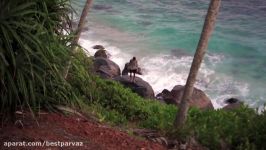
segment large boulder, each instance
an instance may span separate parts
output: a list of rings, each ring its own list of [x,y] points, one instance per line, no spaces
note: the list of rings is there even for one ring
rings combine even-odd
[[[95,58],[99,57],[108,58],[108,56],[106,50],[102,49],[99,50],[98,49],[94,55]]]
[[[108,59],[102,57],[98,57],[94,59],[94,70],[96,73],[97,74],[103,78],[107,79],[111,79],[113,78],[121,75],[120,69],[118,65],[112,61]]]
[[[169,90],[165,89],[162,91],[162,92],[156,95],[156,99],[161,100],[159,101],[164,102],[168,104],[176,104],[176,103],[174,99],[174,98]]]
[[[148,98],[153,99],[154,97],[154,91],[148,82],[145,81],[138,77],[135,78],[135,82],[133,82],[131,81],[129,76],[125,75],[121,76],[119,76],[115,78],[114,79],[114,80],[119,82],[125,86],[126,87],[130,88],[132,91],[145,98]]]
[[[231,110],[239,108],[243,105],[243,101],[242,103],[239,99],[235,98],[230,98],[224,101],[226,102],[224,103],[228,104],[222,108],[225,110]]]
[[[95,45],[91,48],[99,50],[104,49],[106,49],[101,45]]]
[[[181,85],[176,85],[171,91],[165,90],[161,93],[156,96],[158,99],[162,99],[163,100],[168,104],[174,104],[178,106],[179,106],[180,103],[184,92],[185,87]],[[210,99],[208,97],[204,92],[196,88],[194,88],[192,96],[192,98],[189,102],[189,105],[195,107],[199,108],[200,109],[213,109],[213,106]]]

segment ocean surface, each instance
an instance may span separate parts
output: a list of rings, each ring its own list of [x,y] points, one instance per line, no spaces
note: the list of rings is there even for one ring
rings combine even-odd
[[[89,54],[93,55],[95,51],[91,47],[97,44],[103,45],[111,55],[111,59],[114,61],[123,69],[124,65],[131,57],[136,56],[139,61],[139,65],[144,69],[144,75],[140,76],[151,84],[156,94],[165,89],[171,90],[176,85],[185,84],[193,57],[200,35],[208,7],[209,0],[94,0],[92,9],[89,14],[86,30],[84,31],[80,40],[80,44],[87,49]],[[266,0],[222,0],[222,4],[217,21],[215,30],[211,38],[206,56],[199,73],[197,80],[196,87],[202,90],[211,98],[212,102],[216,108],[224,107],[224,100],[233,97],[241,99],[247,104],[252,107],[262,106],[266,101]],[[72,0],[72,6],[76,11],[78,17],[86,0]]]

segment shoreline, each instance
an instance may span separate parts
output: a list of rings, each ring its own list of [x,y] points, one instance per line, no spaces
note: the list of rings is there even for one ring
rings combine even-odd
[[[125,41],[118,42],[122,38],[117,39],[115,38],[120,36],[126,38],[135,39],[135,35],[131,35],[110,27],[105,28],[106,26],[99,23],[92,22],[91,24],[100,24],[100,27],[95,30],[95,26],[90,30],[83,32],[79,43],[88,50],[90,55],[94,55],[95,51],[91,47],[95,45],[103,45],[111,56],[110,60],[111,60],[118,64],[121,69],[122,70],[126,62],[130,60],[135,55],[139,61],[139,66],[144,70],[144,75],[138,76],[147,81],[153,87],[156,94],[160,93],[164,89],[171,90],[176,85],[184,85],[189,71],[193,56],[180,49],[173,50],[171,53],[157,53],[145,52],[147,51],[152,51],[144,48],[144,52],[140,50],[139,45],[132,47],[136,41],[128,43],[130,40],[126,39]],[[236,79],[223,73],[216,72],[215,66],[219,65],[225,61],[225,56],[217,54],[207,54],[204,63],[201,68],[198,78],[198,82],[194,86],[204,91],[210,98],[215,108],[221,108],[225,105],[224,100],[234,97],[243,100],[252,107],[255,107],[259,101],[254,105],[250,93],[250,86],[246,83],[237,81]],[[113,36],[112,41],[107,40]],[[134,49],[138,49],[135,52]],[[107,36],[103,35],[107,34]]]
[[[118,48],[108,45],[110,43],[106,43],[101,41],[91,41],[88,39],[80,39],[80,44],[88,50],[89,54],[87,55],[93,56],[94,54],[97,50],[91,48],[95,45],[103,45],[111,55],[109,59],[116,63],[120,68],[122,71],[125,63],[131,58],[131,54],[121,52]],[[152,82],[152,74],[154,74],[154,71],[159,71],[155,69],[155,70],[149,69],[151,70],[146,70],[144,65],[144,75],[135,75],[137,76],[148,82],[152,87],[156,95],[160,93],[165,89],[170,90],[172,90],[174,86],[179,85],[185,85],[185,75],[181,80],[173,82],[169,82],[172,84],[169,87],[168,81],[163,78],[168,75],[165,71],[163,76],[157,76],[157,80],[156,78],[157,83]],[[217,103],[216,102],[216,101],[205,92],[210,98],[213,105],[215,109],[218,109],[223,107],[226,105],[221,105]],[[145,58],[140,59],[140,65],[143,69],[143,65],[142,63],[145,59],[149,59],[144,57]],[[169,59],[169,57],[173,57],[164,55],[165,59]],[[108,51],[108,48],[114,48],[113,51]],[[186,62],[186,59],[181,59],[182,63]],[[196,86],[195,87],[203,90],[204,91],[205,90],[200,87]],[[156,58],[155,56],[155,60],[160,59],[158,55]],[[173,76],[169,78],[174,80],[175,76],[174,76]],[[156,66],[159,64],[152,64]],[[167,65],[171,65],[171,62],[168,64]],[[186,63],[182,65],[187,65],[187,63]],[[192,56],[190,59],[192,60]],[[160,64],[160,61],[156,61],[159,62]]]

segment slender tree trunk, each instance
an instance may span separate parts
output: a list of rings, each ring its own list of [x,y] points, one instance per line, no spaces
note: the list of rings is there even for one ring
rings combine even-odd
[[[82,28],[83,29],[86,22],[86,18],[88,14],[90,8],[93,0],[87,0],[82,12],[79,22],[74,38],[71,45],[72,45],[72,49],[71,51],[73,55],[76,51],[76,50],[80,36],[82,32]],[[72,56],[71,58],[68,62],[64,73],[64,78],[66,79],[68,75],[68,74],[71,64]]]
[[[194,84],[196,80],[197,75],[206,51],[208,46],[208,42],[215,25],[216,19],[218,14],[221,1],[222,0],[211,0],[208,11],[206,16],[204,25],[199,42],[196,50],[188,78],[186,84],[183,96],[182,97],[181,103],[176,118],[174,125],[178,128],[182,127],[184,124],[187,118],[187,114],[189,106],[189,104],[188,103],[192,96],[194,87]]]

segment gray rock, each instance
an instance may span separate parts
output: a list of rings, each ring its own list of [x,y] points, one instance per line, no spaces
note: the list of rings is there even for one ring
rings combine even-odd
[[[95,45],[91,48],[101,50],[102,49],[106,49],[101,45]]]
[[[155,97],[158,97],[162,99],[168,104],[174,104],[178,106],[179,106],[180,103],[184,92],[184,89],[185,87],[181,85],[177,85],[170,91],[166,90],[166,89],[164,90],[159,94]],[[213,106],[210,99],[208,97],[204,92],[196,88],[195,87],[193,93],[192,98],[189,102],[189,105],[195,107],[199,108],[200,109],[213,109]]]
[[[225,110],[230,110],[239,108],[243,105],[243,101],[242,103],[239,99],[235,98],[232,98],[225,100],[225,103],[228,104],[224,107],[222,108]]]
[[[106,52],[106,50],[102,49],[100,49],[97,51],[96,52],[94,55],[95,58],[99,57],[108,58],[108,56]]]
[[[130,79],[130,77],[126,75],[122,75],[124,76],[119,76],[114,78],[114,80],[120,82],[122,84],[126,87],[130,88],[132,91],[145,98],[148,98],[153,99],[154,97],[154,91],[148,82],[145,81],[138,77],[135,78],[136,81],[135,82],[131,82]]]
[[[162,91],[162,92],[156,95],[156,99],[161,100],[159,101],[163,101],[168,104],[176,104],[174,100],[174,98],[169,90],[165,89]]]
[[[107,79],[111,79],[113,78],[121,75],[120,69],[118,65],[112,61],[108,59],[102,57],[98,57],[94,59],[94,70],[96,73],[97,74],[101,77]]]
[[[202,109],[213,109],[213,105],[212,105],[211,101],[205,93],[199,89],[195,88],[194,88],[191,100],[189,102],[190,106],[193,106]],[[176,103],[179,104],[180,104],[184,91],[185,87],[181,85],[177,85],[172,89],[171,93],[175,99]]]
[[[241,101],[236,98],[230,98],[226,100],[225,99],[225,103],[230,104],[232,104],[240,102]]]

